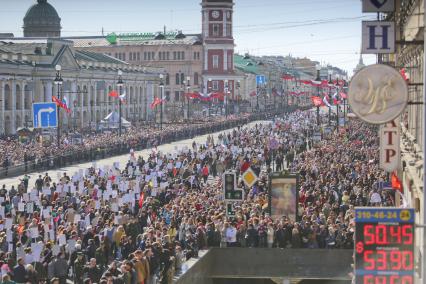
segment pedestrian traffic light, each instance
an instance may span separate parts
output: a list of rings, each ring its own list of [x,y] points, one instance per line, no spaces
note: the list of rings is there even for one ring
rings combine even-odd
[[[223,186],[224,198],[225,200],[236,201],[242,201],[243,199],[243,192],[241,189],[237,189],[237,178],[236,173],[231,171],[228,171],[223,174]]]
[[[228,202],[230,203],[226,203],[226,216],[229,217],[233,217],[237,214],[236,213],[234,206],[234,203],[232,202]]]

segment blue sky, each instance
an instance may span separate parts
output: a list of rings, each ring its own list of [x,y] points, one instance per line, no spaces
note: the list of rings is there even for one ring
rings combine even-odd
[[[258,55],[286,55],[290,54],[297,57],[307,57],[324,63],[328,63],[351,72],[358,62],[361,42],[361,20],[366,19],[374,19],[374,14],[361,14],[361,0],[235,0],[234,33],[237,52]],[[170,30],[181,30],[185,33],[201,33],[201,0],[122,0],[118,1],[106,0],[48,0],[57,10],[62,20],[62,32],[63,36],[88,35],[100,35],[103,28],[106,33],[113,32],[154,32],[162,30],[164,25]],[[1,0],[0,19],[0,32],[12,32],[17,36],[22,36],[22,20],[27,10],[37,0]],[[364,55],[364,63],[371,64],[375,62],[375,57],[371,55]]]

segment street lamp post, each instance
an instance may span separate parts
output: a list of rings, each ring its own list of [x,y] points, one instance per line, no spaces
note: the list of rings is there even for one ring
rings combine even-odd
[[[187,87],[187,117],[189,121],[190,115],[190,99],[189,95],[190,87],[190,76],[187,76],[186,81],[187,85],[186,89]]]
[[[160,108],[160,130],[162,130],[163,122],[163,97],[164,89],[163,74],[161,74],[159,75],[160,79],[160,97],[161,101]]]
[[[240,110],[239,111],[240,105],[240,98],[241,100],[240,91],[241,84],[240,80],[238,80],[236,86],[238,91],[237,102],[237,114],[239,114]]]
[[[336,103],[336,129],[339,130],[339,105],[340,104]],[[339,76],[337,76],[336,81],[336,92],[339,92]]]
[[[228,106],[227,100],[228,92],[228,80],[225,80],[224,83],[224,93],[225,93],[224,100],[225,116],[227,119],[228,115],[228,110],[227,112]]]
[[[321,81],[320,74],[321,67],[318,63],[318,65],[316,65],[316,69],[317,73],[316,81]],[[319,127],[320,123],[320,107],[318,104],[316,112],[317,114],[317,124]],[[319,86],[317,86],[317,91],[318,97],[320,97],[320,93]]]
[[[208,94],[212,93],[211,92],[212,88],[212,79],[210,78],[209,77],[207,86]],[[209,99],[208,106],[208,115],[210,118],[211,114],[211,99]]]
[[[331,107],[329,107],[328,110],[328,125],[331,125]],[[329,82],[328,82],[331,86],[332,82],[332,71],[330,68],[328,71],[329,78]],[[329,98],[331,98],[331,87],[329,90]]]
[[[60,65],[56,65],[55,68],[57,72],[56,71],[56,76],[54,80],[54,84],[57,85],[57,96],[59,101],[62,101],[61,94],[61,86],[63,82],[63,80],[61,74],[61,67]],[[57,146],[59,149],[61,144],[60,141],[60,120],[59,105],[56,106],[57,110]]]
[[[118,80],[117,85],[119,89],[119,136],[121,136],[122,132],[122,102],[121,98],[122,92],[122,88],[124,84],[123,80],[122,79],[122,74],[123,74],[121,70],[118,70]]]

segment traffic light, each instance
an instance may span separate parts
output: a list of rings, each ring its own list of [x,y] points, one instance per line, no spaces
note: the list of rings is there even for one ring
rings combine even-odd
[[[224,198],[225,200],[236,201],[242,201],[243,199],[243,192],[241,189],[237,189],[237,177],[235,172],[228,171],[223,174],[223,186]]]

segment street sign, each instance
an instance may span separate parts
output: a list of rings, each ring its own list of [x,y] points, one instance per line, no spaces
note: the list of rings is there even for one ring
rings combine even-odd
[[[34,128],[53,128],[57,127],[57,121],[58,123],[57,114],[57,107],[55,103],[33,103],[33,118]]]
[[[395,23],[387,21],[362,21],[362,54],[387,54],[395,52]]]
[[[258,177],[257,176],[251,168],[250,166],[243,174],[242,176],[243,182],[247,185],[245,186],[251,187],[258,181]]]
[[[256,75],[256,84],[257,86],[262,85],[264,85],[266,83],[265,76],[263,75]]]
[[[223,174],[223,183],[222,181],[223,186],[224,200],[227,201],[241,201],[244,199],[243,194],[243,190],[237,188],[237,180],[236,173],[232,171],[228,171]]]
[[[363,0],[362,3],[362,12],[366,13],[373,12],[371,13],[384,12],[394,12],[395,10],[395,0]]]
[[[414,248],[415,240],[414,209],[404,208],[394,208],[360,207],[355,209],[355,246],[354,250],[355,260],[355,284],[374,283],[414,283],[415,263]]]

